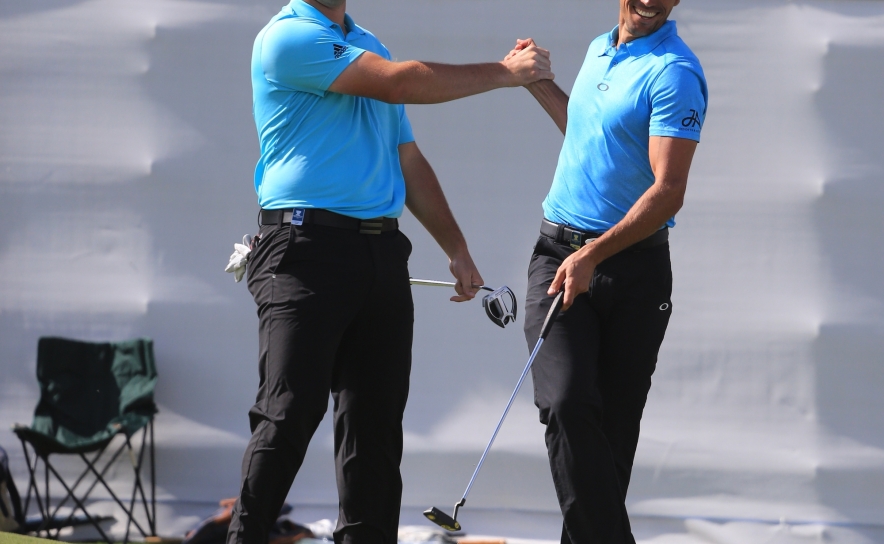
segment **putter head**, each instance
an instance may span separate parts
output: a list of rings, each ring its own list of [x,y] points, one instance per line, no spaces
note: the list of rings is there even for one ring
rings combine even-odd
[[[516,298],[512,290],[508,287],[504,285],[483,297],[482,303],[489,318],[493,322],[502,328],[511,322],[515,322],[517,314],[517,305]]]
[[[452,532],[456,532],[462,529],[461,525],[452,517],[435,507],[433,507],[423,512],[424,516],[447,531]]]

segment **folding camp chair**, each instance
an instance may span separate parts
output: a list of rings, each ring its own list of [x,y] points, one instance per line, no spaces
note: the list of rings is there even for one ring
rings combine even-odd
[[[153,398],[157,376],[151,339],[139,339],[114,343],[91,343],[59,338],[41,338],[38,344],[37,373],[41,394],[31,426],[15,425],[12,429],[21,440],[30,476],[24,507],[26,513],[33,498],[42,520],[35,530],[41,536],[57,539],[63,527],[77,524],[77,518],[92,524],[106,542],[112,542],[99,523],[105,520],[87,512],[86,505],[92,491],[100,485],[127,517],[124,542],[128,542],[132,525],[145,538],[156,534],[155,474],[153,418],[157,411]],[[134,480],[130,496],[118,497],[105,478],[108,471],[125,451],[131,462]],[[50,461],[50,456],[57,454],[77,455],[86,467],[71,485]],[[65,491],[64,497],[53,502],[50,498],[50,472]],[[149,498],[141,474],[145,463],[150,467]],[[42,462],[43,490],[38,485],[38,466]],[[59,515],[60,509],[70,503],[70,515]],[[134,516],[143,512],[146,525],[142,525]]]

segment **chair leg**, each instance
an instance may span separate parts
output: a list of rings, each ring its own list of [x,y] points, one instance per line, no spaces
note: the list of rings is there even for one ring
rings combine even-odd
[[[93,482],[83,495],[78,502],[74,493],[89,472],[85,470],[77,479],[73,485],[69,487],[51,465],[47,457],[43,461],[45,469],[46,482],[45,509],[42,514],[43,520],[37,531],[45,531],[49,538],[58,539],[63,528],[70,524],[77,512],[78,508],[73,508],[67,518],[62,523],[56,523],[56,516],[69,499],[73,499],[92,524],[96,525],[96,522],[85,509],[85,502],[98,482]],[[49,496],[49,473],[50,469],[68,493],[52,509]],[[104,453],[106,447],[98,451],[93,459],[93,464]],[[101,474],[103,475],[116,459],[118,453],[107,464]],[[40,457],[35,457],[35,469],[37,461]],[[88,466],[90,461],[84,459]],[[101,532],[100,527],[95,526]],[[81,458],[85,457],[81,453]]]
[[[145,514],[150,531],[150,535],[142,535],[145,536],[156,536],[156,512],[155,491],[153,434],[152,421],[148,424],[151,426],[150,431],[151,440],[148,443],[148,427],[143,428],[141,444],[137,464],[132,466],[135,472],[135,482],[133,493],[137,492],[140,497],[142,506]],[[149,506],[144,487],[144,480],[141,475],[144,464],[145,452],[149,458],[150,463],[151,477],[150,481],[151,485],[151,501]],[[134,514],[134,502],[131,507]]]
[[[130,510],[132,513],[134,523],[135,503],[140,495],[140,502],[147,519],[148,527],[151,531],[150,536],[141,531],[144,537],[151,536],[155,536],[156,519],[155,508],[155,485],[154,470],[152,421],[149,422],[151,439],[148,444],[148,434],[149,430],[147,426],[143,429],[141,442],[137,461],[135,461],[135,456],[132,454],[134,476],[135,480],[133,486],[133,491],[130,504]],[[141,476],[141,470],[144,465],[144,459],[146,452],[150,459],[151,467],[151,506],[148,505],[147,497],[144,488],[144,482]],[[127,522],[127,530],[126,539],[124,543],[128,541],[129,531],[129,525]],[[131,443],[127,439],[127,446],[132,450]]]
[[[152,535],[156,536],[157,533],[156,526],[157,519],[156,514],[156,478],[155,455],[154,426],[153,418],[152,417],[149,423],[150,431],[150,452],[151,490],[151,506],[152,514],[150,518],[151,521],[150,526]]]
[[[43,459],[44,467],[44,499],[48,513],[51,507],[51,502],[49,490],[49,470],[48,457]],[[44,519],[43,527],[45,525],[48,537],[56,540],[58,538],[60,531],[59,529],[53,537],[50,521],[51,523],[51,517]]]
[[[137,521],[133,517],[133,513],[131,509],[127,509],[123,503],[110,487],[103,477],[103,472],[101,473],[95,468],[94,464],[90,463],[84,456],[81,456],[87,465],[87,470],[91,471],[96,478],[97,482],[101,484],[116,504],[120,507],[131,522],[144,537],[148,536]],[[121,452],[128,447],[131,451],[131,447],[128,437],[125,442],[117,452]]]
[[[72,499],[90,522],[94,526],[101,536],[103,540],[109,544],[113,544],[113,542],[104,531],[98,522],[90,515],[82,501],[75,496],[72,489],[67,485],[61,476],[49,463],[45,463],[47,470],[52,472],[52,473],[61,484]],[[57,530],[56,539],[60,533],[60,529]]]
[[[108,445],[97,451],[91,459],[82,453],[78,454],[87,467],[70,487],[49,461],[48,456],[42,457],[34,450],[33,462],[25,440],[21,440],[29,472],[28,490],[25,501],[25,515],[28,510],[32,493],[42,519],[40,525],[36,530],[38,536],[58,539],[63,528],[69,525],[79,509],[107,543],[111,541],[98,522],[85,508],[86,500],[100,483],[127,517],[127,524],[124,542],[128,543],[132,525],[145,537],[156,535],[156,467],[153,419],[142,430],[140,447],[136,457],[132,441],[129,436],[105,464],[101,458],[108,449]],[[106,473],[117,461],[124,450],[128,451],[134,472],[134,485],[128,508],[113,491],[105,479]],[[66,495],[53,505],[50,496],[50,472],[65,489]],[[69,500],[73,500],[75,507],[64,522],[56,524],[56,516]],[[147,520],[148,534],[135,518],[136,500],[144,511]],[[150,498],[148,498],[141,472],[142,468],[146,468],[145,455],[150,466]],[[75,494],[88,474],[93,474],[94,480],[80,497]],[[37,473],[41,458],[43,462],[44,481],[42,487],[38,483]],[[104,465],[99,471],[100,461]]]
[[[133,521],[134,513],[134,507],[140,485],[140,475],[139,470],[144,449],[143,445],[140,453],[138,462],[135,462],[130,438],[126,436],[126,446],[129,450],[135,474],[135,481],[133,486],[129,509],[130,514],[129,515],[127,521],[126,531],[123,544],[128,544],[131,526]]]
[[[52,512],[50,519],[54,520],[60,510],[71,496],[70,494],[60,501]],[[89,471],[85,469],[71,487],[72,493],[76,490],[89,473]],[[98,483],[97,479],[90,486],[81,496],[81,501],[85,502]],[[60,524],[63,527],[69,524],[76,514],[76,509],[72,509],[66,520]],[[103,476],[119,455],[119,452],[114,455],[101,472]],[[92,459],[93,464],[103,455],[107,448],[106,446],[98,451]],[[80,454],[81,459],[88,465],[89,463],[84,454]],[[60,528],[57,530],[60,532]]]
[[[40,495],[37,480],[37,470],[39,457],[35,450],[33,464],[25,441],[20,439],[29,472],[29,480],[27,493],[23,510],[23,514],[27,519],[32,494],[33,492],[34,501],[37,506],[39,513],[44,521],[47,519],[48,510],[48,506],[44,506],[44,502]]]
[[[36,529],[37,535],[44,534],[47,538],[58,539],[62,529],[70,524],[78,510],[82,511],[91,524],[99,531],[106,540],[110,541],[95,519],[85,510],[85,502],[99,483],[103,485],[123,509],[127,516],[131,517],[131,508],[127,512],[125,507],[113,493],[104,479],[107,472],[114,464],[124,449],[125,445],[119,448],[111,457],[99,472],[96,467],[97,463],[107,450],[107,446],[97,451],[91,460],[83,454],[79,456],[87,467],[70,487],[63,479],[60,474],[56,471],[47,458],[42,458],[36,452],[32,463],[28,449],[23,441],[23,448],[30,474],[27,503],[29,506],[30,494],[33,493],[42,518],[41,525]],[[50,471],[64,488],[67,494],[53,507],[50,502]],[[76,504],[65,521],[58,524],[54,523],[59,512],[69,500],[73,500]],[[36,474],[41,458],[44,464],[44,490],[41,497],[36,479]],[[95,479],[78,500],[75,492],[89,473],[94,475]]]

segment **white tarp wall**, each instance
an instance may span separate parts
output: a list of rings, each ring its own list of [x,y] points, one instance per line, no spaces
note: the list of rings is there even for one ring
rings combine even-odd
[[[681,34],[703,61],[712,98],[685,205],[671,239],[675,278],[674,313],[649,399],[629,500],[635,521],[658,520],[653,542],[871,542],[884,520],[884,287],[881,281],[884,189],[884,105],[884,1],[686,0],[674,12]],[[158,464],[166,534],[181,532],[194,518],[175,517],[187,504],[204,506],[237,492],[240,459],[248,434],[246,413],[257,386],[255,311],[246,287],[221,272],[236,240],[256,230],[252,173],[257,155],[248,70],[252,39],[284,0],[0,0],[0,436],[23,488],[25,465],[9,424],[29,421],[38,393],[34,375],[36,341],[45,334],[99,340],[153,336],[159,368]],[[524,89],[509,89],[440,106],[408,107],[419,145],[437,170],[487,283],[512,286],[523,302],[527,264],[563,138]],[[520,327],[499,330],[486,320],[479,302],[455,306],[443,291],[414,288],[417,316],[411,398],[405,419],[404,520],[417,521],[419,510],[432,505],[448,508],[459,498],[528,355]],[[518,37],[532,36],[551,50],[558,83],[570,90],[590,40],[616,24],[616,0],[350,0],[356,22],[374,31],[399,59],[471,62],[501,59]],[[461,517],[467,527],[506,535],[558,539],[555,498],[530,387],[525,386]],[[289,500],[318,507],[336,505],[329,422],[319,430]],[[406,215],[403,227],[414,242],[412,275],[447,280],[447,260],[413,218]]]

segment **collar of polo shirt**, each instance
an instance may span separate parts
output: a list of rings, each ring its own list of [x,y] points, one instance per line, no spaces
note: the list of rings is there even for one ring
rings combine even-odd
[[[294,15],[307,15],[323,23],[330,28],[334,28],[338,27],[337,23],[333,22],[315,7],[302,0],[292,0],[288,7]],[[357,25],[350,15],[345,13],[344,19],[346,28],[341,30],[346,34],[353,32],[364,36],[367,32]]]
[[[675,20],[668,20],[655,32],[647,36],[641,37],[621,45],[619,50],[615,45],[618,40],[619,25],[610,32],[608,40],[608,46],[600,56],[606,55],[613,56],[620,50],[624,50],[629,55],[633,57],[640,57],[652,51],[668,38],[677,34],[677,28]]]

